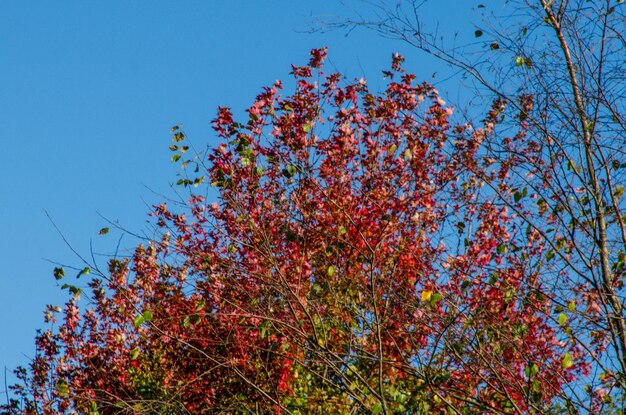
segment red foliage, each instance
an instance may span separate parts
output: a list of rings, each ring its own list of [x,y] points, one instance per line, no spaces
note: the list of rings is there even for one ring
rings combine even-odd
[[[283,98],[281,82],[263,90],[248,111],[248,122],[238,123],[228,108],[220,108],[213,125],[221,141],[209,154],[204,172],[219,196],[210,204],[199,190],[192,194],[185,209],[177,212],[162,204],[153,211],[164,237],[137,248],[132,259],[111,261],[105,281],[95,278],[90,282],[91,300],[81,315],[74,299],[65,308],[65,321],[56,333],[48,331],[37,338],[39,354],[32,367],[27,413],[92,412],[109,413],[161,411],[165,413],[238,413],[246,408],[264,413],[313,413],[328,405],[330,413],[413,413],[421,410],[439,413],[466,408],[474,413],[529,412],[551,402],[576,371],[584,369],[571,346],[560,341],[558,326],[550,318],[550,305],[537,274],[545,248],[506,207],[487,201],[491,189],[506,189],[506,163],[494,164],[480,156],[484,137],[493,134],[499,111],[496,103],[482,128],[451,125],[451,112],[431,85],[414,83],[415,77],[402,71],[400,56],[395,56],[388,86],[380,95],[370,92],[364,80],[341,86],[341,75],[321,72],[326,49],[312,51],[309,66],[293,67],[296,92]]]

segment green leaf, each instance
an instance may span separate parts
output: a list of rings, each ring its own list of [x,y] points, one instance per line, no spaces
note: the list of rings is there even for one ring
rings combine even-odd
[[[533,66],[533,62],[531,58],[530,57],[526,57],[525,59],[524,57],[524,65],[529,69]]]
[[[103,227],[105,228],[101,228],[98,233],[100,235],[104,235],[108,233],[109,232],[109,228],[107,227]]]
[[[514,200],[516,203],[526,196],[527,196],[528,192],[527,188],[524,188],[520,190],[516,190],[514,193]]]
[[[188,328],[191,324],[191,319],[189,315],[188,315],[183,318],[183,322],[182,323],[184,328]]]
[[[483,31],[478,29],[477,31],[476,29],[474,33],[476,38],[481,37],[483,35]]]
[[[575,301],[571,301],[568,305],[568,311],[573,312],[575,311],[576,307],[576,303]]]
[[[618,198],[622,197],[624,194],[624,186],[620,185],[618,185],[615,187],[614,194],[616,198]]]
[[[339,233],[342,235],[346,234],[347,232],[346,228],[344,226],[340,226],[339,229]]]
[[[525,369],[525,376],[529,378],[535,376],[539,371],[539,367],[534,363],[531,364],[526,366]]]
[[[501,255],[507,252],[507,248],[505,244],[499,244],[496,249],[496,252]]]
[[[564,326],[566,324],[567,320],[567,315],[564,313],[560,313],[558,320],[560,326]]]
[[[288,178],[290,178],[296,175],[297,171],[297,169],[295,166],[291,165],[286,168],[282,170],[283,175]]]
[[[312,127],[312,125],[308,123],[303,126],[303,130],[308,133],[309,132],[311,131]]]
[[[53,271],[53,275],[57,281],[61,279],[65,276],[65,272],[63,268],[61,267],[55,267]]]
[[[60,288],[63,289],[68,289],[71,294],[73,294],[74,297],[79,297],[82,292],[83,291],[79,288],[73,285],[69,284],[65,284]]]
[[[136,360],[138,357],[140,353],[140,352],[139,348],[134,348],[131,352],[131,360]]]
[[[60,397],[64,397],[68,396],[69,392],[69,387],[67,383],[63,380],[56,381],[55,388]]]
[[[80,278],[82,275],[86,275],[90,274],[91,271],[89,267],[85,267],[85,268],[81,270],[78,274],[76,278]]]
[[[373,415],[377,415],[381,413],[383,409],[382,404],[379,402],[378,402],[373,406],[372,411],[372,413]]]
[[[135,327],[139,327],[140,326],[144,323],[145,319],[144,315],[140,314],[138,314],[134,319],[134,323]]]
[[[335,271],[334,266],[333,267],[332,265],[328,267],[327,271],[327,275],[330,277],[332,277],[334,275]]]
[[[143,314],[143,317],[146,322],[150,322],[152,319],[153,315],[151,311],[150,310],[146,310]]]
[[[173,162],[177,162],[181,157],[181,154],[175,154],[171,157],[171,161]]]
[[[566,353],[562,361],[562,366],[564,369],[568,369],[572,367],[574,363],[572,357],[569,353]]]
[[[317,283],[315,283],[312,288],[313,288],[313,291],[317,294],[318,294],[322,291],[322,287]]]
[[[194,187],[198,187],[200,184],[204,182],[205,178],[205,176],[201,176],[194,179],[193,182]]]

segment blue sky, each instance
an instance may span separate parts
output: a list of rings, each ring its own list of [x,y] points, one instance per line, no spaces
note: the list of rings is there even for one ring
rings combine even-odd
[[[436,64],[398,42],[387,40],[367,31],[356,30],[346,37],[345,32],[307,33],[313,19],[351,14],[351,9],[334,1],[281,1],[277,0],[221,1],[52,1],[7,0],[0,2],[0,140],[2,159],[0,163],[0,260],[0,303],[4,307],[0,317],[0,370],[26,364],[33,354],[35,330],[44,327],[43,312],[46,303],[62,304],[66,296],[52,277],[53,262],[80,266],[80,261],[64,242],[45,214],[45,209],[77,252],[89,256],[91,242],[96,255],[114,251],[121,232],[98,236],[98,229],[108,225],[101,215],[135,232],[147,231],[148,207],[175,193],[171,186],[176,180],[177,168],[169,162],[170,127],[180,122],[195,145],[214,142],[210,124],[218,104],[242,111],[262,88],[277,79],[289,79],[290,63],[306,63],[309,49],[326,45],[330,48],[330,66],[352,78],[366,77],[373,86],[382,85],[381,70],[388,67],[392,51],[399,51],[407,56],[407,68],[421,79],[430,80]],[[449,1],[444,12],[448,24],[459,28],[463,20],[452,15],[470,10],[465,1]],[[125,253],[134,246],[133,237],[123,236],[120,246]]]

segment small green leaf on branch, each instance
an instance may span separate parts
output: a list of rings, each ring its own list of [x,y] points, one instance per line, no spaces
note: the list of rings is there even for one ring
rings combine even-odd
[[[68,396],[69,392],[69,387],[67,383],[63,380],[56,381],[55,388],[60,397],[64,397]]]
[[[531,364],[526,366],[525,369],[525,374],[527,378],[530,378],[535,376],[539,371],[539,367],[534,363]]]
[[[56,280],[60,280],[61,279],[65,276],[65,272],[63,268],[61,267],[55,267],[53,271],[53,274]]]
[[[135,327],[139,327],[140,326],[145,322],[145,318],[144,315],[140,314],[138,314],[134,319],[134,323]]]
[[[563,359],[561,364],[564,369],[568,369],[572,367],[574,364],[572,357],[569,353],[566,353]]]
[[[86,275],[90,274],[91,271],[89,267],[85,267],[85,268],[81,270],[78,274],[76,278],[80,278],[82,275]]]

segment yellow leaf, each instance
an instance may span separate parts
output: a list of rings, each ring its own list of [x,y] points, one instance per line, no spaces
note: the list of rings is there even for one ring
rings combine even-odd
[[[568,369],[572,367],[574,364],[572,357],[569,353],[566,353],[562,361],[562,366],[564,369]]]
[[[327,274],[330,278],[331,277],[334,275],[335,271],[334,266],[332,266],[332,265],[328,267]]]
[[[421,294],[421,301],[424,302],[430,301],[431,297],[432,297],[433,293],[432,291],[424,290]]]

